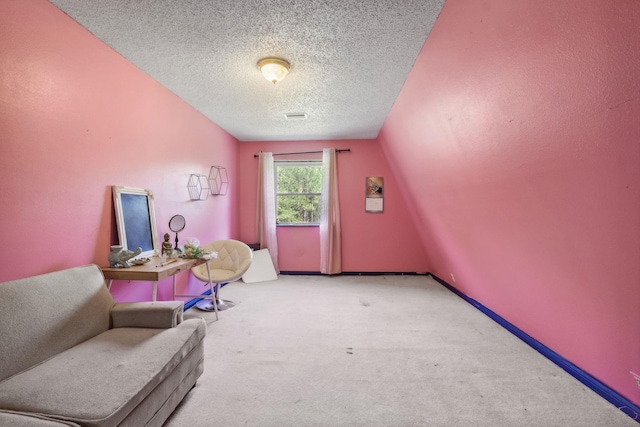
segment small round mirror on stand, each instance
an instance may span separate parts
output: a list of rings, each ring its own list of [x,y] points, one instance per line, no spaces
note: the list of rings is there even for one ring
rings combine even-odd
[[[174,215],[169,222],[169,226],[170,230],[176,233],[175,238],[175,247],[174,249],[181,252],[178,246],[178,232],[182,231],[185,227],[186,223],[185,218],[181,215]]]

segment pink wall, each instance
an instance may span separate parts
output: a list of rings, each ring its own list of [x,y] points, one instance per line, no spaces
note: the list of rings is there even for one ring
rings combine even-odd
[[[277,153],[321,150],[325,148],[350,148],[352,152],[338,154],[338,165],[342,234],[343,272],[425,272],[429,270],[424,250],[416,237],[417,232],[408,214],[409,210],[399,188],[405,184],[396,180],[376,140],[345,140],[341,141],[260,142],[240,142],[238,153],[239,186],[240,225],[242,241],[255,242],[255,225],[257,170],[258,160],[253,156],[263,150]],[[319,227],[278,227],[279,263],[281,271],[320,271]],[[364,213],[365,176],[383,176],[385,180],[384,213]],[[312,159],[313,155],[292,157],[288,159]],[[322,155],[315,155],[319,160]]]
[[[113,51],[45,0],[5,0],[0,3],[0,180],[2,232],[0,251],[0,282],[87,263],[106,265],[109,246],[117,241],[112,203],[111,184],[151,189],[154,193],[159,236],[168,231],[169,217],[180,212],[188,222],[182,237],[195,236],[204,242],[224,237],[237,237],[236,204],[236,140]],[[207,173],[212,164],[227,166],[230,176],[229,194],[198,202],[189,201],[186,185],[190,173]],[[115,282],[113,290],[118,300],[149,299],[151,283]],[[170,280],[160,283],[159,299],[170,299]],[[189,275],[180,275],[179,279],[183,287]],[[192,283],[200,291],[200,283]]]
[[[353,150],[339,156],[343,214],[345,271],[433,271],[638,404],[640,395],[628,371],[640,372],[640,190],[640,120],[640,47],[636,36],[640,21],[640,3],[630,0],[589,0],[560,2],[548,0],[499,1],[453,0],[448,1],[377,141],[237,143],[234,139],[103,44],[45,0],[5,0],[0,3],[0,213],[4,224],[0,249],[0,282],[87,263],[104,264],[115,234],[110,185],[123,185],[153,189],[159,233],[164,234],[169,217],[178,212],[188,218],[183,238],[196,235],[202,242],[230,236],[254,242],[256,162],[252,155],[260,151],[302,151],[332,146]],[[318,270],[317,228],[281,228],[279,232],[282,270]],[[232,182],[227,196],[189,202],[186,185],[189,173],[206,173],[211,163],[227,166]],[[385,176],[385,214],[364,214],[364,176]],[[113,286],[117,300],[149,299],[151,285],[120,282]],[[184,274],[178,280],[198,292],[204,288]],[[169,299],[170,281],[160,283],[160,299]],[[415,235],[429,251],[426,255]]]
[[[568,1],[542,0],[504,1],[448,0],[380,134],[381,147],[406,187],[420,221],[422,241],[428,249],[434,272],[634,402],[640,404],[640,393],[629,371],[640,372],[640,75],[638,31],[640,27],[640,2],[628,0],[592,0]]]

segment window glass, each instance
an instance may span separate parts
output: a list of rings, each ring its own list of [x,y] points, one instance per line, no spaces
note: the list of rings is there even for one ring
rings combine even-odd
[[[277,213],[277,224],[282,225],[319,225],[321,206],[322,171],[322,161],[277,161],[275,165],[276,203]]]

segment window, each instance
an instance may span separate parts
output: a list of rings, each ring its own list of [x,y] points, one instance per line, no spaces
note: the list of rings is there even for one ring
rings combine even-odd
[[[322,177],[322,161],[317,161],[275,161],[276,209],[277,207],[276,223],[280,225],[318,225],[320,221]]]

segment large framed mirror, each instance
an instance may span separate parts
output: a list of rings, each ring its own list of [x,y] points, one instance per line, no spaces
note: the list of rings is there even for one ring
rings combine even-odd
[[[128,250],[135,251],[138,247],[142,248],[142,253],[136,257],[147,257],[159,255],[159,247],[155,217],[153,194],[150,190],[138,188],[117,186],[113,186],[114,209],[119,240],[119,244],[123,246],[123,250]]]

